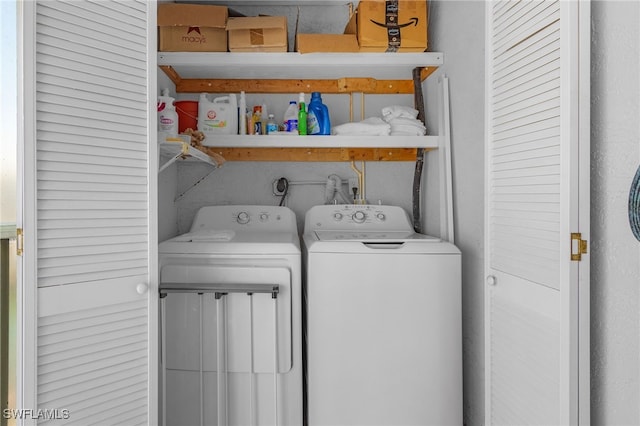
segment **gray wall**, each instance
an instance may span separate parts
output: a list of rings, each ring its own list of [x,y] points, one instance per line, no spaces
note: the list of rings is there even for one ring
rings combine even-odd
[[[640,303],[640,246],[631,233],[627,216],[627,202],[630,185],[640,159],[640,3],[636,1],[594,1],[592,5],[591,98],[592,191],[591,226],[591,273],[592,419],[592,425],[640,425]]]
[[[483,329],[484,313],[484,230],[484,93],[485,89],[484,46],[484,21],[485,3],[480,1],[433,1],[430,7],[430,26],[429,33],[431,50],[444,52],[444,64],[432,78],[445,73],[449,77],[450,89],[451,136],[453,165],[454,213],[455,242],[462,252],[463,328],[464,420],[467,425],[479,425],[484,423],[484,337]]]

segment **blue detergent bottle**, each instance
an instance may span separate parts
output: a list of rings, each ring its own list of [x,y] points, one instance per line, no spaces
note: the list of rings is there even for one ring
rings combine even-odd
[[[330,135],[331,129],[330,119],[327,106],[322,103],[321,93],[317,92],[312,92],[311,100],[308,106],[307,119],[307,134],[312,135]]]

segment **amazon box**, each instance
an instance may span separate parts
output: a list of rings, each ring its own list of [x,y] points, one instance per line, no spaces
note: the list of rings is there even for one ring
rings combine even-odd
[[[402,0],[393,1],[375,0],[361,0],[358,5],[357,11],[355,15],[359,47],[361,52],[424,52],[427,48],[427,1],[408,1]],[[351,20],[347,27],[354,26]]]
[[[356,36],[353,34],[309,34],[299,33],[296,38],[296,50],[301,53],[313,53],[320,52],[345,53],[358,52],[359,48]]]
[[[216,52],[227,52],[227,36],[226,27],[228,16],[228,8],[223,6],[192,4],[160,3],[158,7],[159,51]]]
[[[287,52],[288,48],[288,32],[286,16],[257,16],[255,17],[233,17],[228,20],[227,25],[230,52]]]

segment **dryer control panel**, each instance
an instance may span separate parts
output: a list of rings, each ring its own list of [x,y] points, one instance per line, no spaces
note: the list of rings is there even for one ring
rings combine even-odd
[[[309,232],[321,230],[331,230],[388,231],[413,232],[413,227],[409,217],[405,210],[398,206],[378,205],[324,205],[312,207],[307,213],[305,220],[305,232]]]
[[[215,229],[242,230],[249,230],[265,232],[286,232],[297,231],[295,214],[288,207],[272,206],[236,205],[232,206],[210,206],[202,207],[197,213],[191,228],[191,232],[207,228]]]

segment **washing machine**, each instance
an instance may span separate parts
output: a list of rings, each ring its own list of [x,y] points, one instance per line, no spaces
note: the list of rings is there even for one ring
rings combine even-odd
[[[162,419],[164,425],[302,425],[301,252],[295,214],[285,206],[210,206],[199,209],[189,232],[159,244],[161,335],[161,359]]]
[[[306,214],[303,238],[305,344],[305,416],[309,426],[436,425],[462,425],[461,272],[461,252],[452,244],[414,231],[407,213],[401,207],[380,205],[324,205],[312,207]]]

